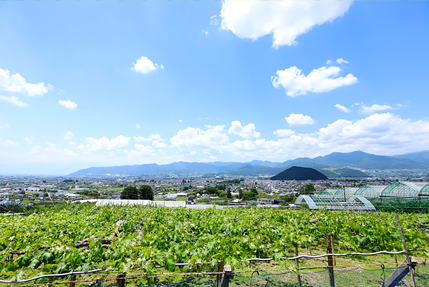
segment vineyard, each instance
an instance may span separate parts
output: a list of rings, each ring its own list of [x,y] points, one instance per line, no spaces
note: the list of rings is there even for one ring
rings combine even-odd
[[[403,247],[393,213],[365,213],[295,210],[237,208],[211,209],[195,209],[140,206],[105,206],[101,207],[87,203],[71,205],[56,206],[25,216],[0,216],[0,280],[18,280],[43,274],[62,273],[73,271],[86,271],[99,268],[113,268],[119,272],[128,272],[138,269],[140,273],[151,274],[159,272],[156,267],[163,266],[169,272],[194,271],[201,267],[195,263],[212,262],[214,267],[220,259],[237,269],[243,268],[248,264],[245,259],[272,257],[282,265],[293,267],[295,263],[279,260],[284,257],[291,257],[295,248],[300,249],[316,248],[322,243],[325,234],[332,235],[335,241],[336,250],[365,252],[382,251],[401,251]],[[428,245],[429,237],[425,231],[429,224],[429,214],[401,214],[400,219],[408,249],[422,249],[421,254],[428,254]],[[184,267],[174,266],[178,262],[190,264]],[[148,278],[146,283],[154,285],[154,278]]]

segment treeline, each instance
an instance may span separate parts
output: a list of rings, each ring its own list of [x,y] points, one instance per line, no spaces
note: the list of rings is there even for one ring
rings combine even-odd
[[[141,185],[140,187],[132,186],[125,187],[120,196],[121,199],[134,199],[153,200],[154,198],[154,193],[152,187],[148,185]]]

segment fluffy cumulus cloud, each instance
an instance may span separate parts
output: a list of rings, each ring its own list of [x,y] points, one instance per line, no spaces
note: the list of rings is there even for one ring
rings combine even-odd
[[[158,134],[153,134],[146,138],[141,136],[135,136],[133,137],[136,142],[146,142],[155,141],[162,142],[165,140]]]
[[[255,124],[251,123],[243,127],[240,122],[241,121],[233,121],[230,128],[228,129],[228,133],[231,134],[235,134],[240,136],[240,137],[248,139],[249,138],[258,138],[260,137],[260,133],[256,131]]]
[[[151,60],[144,56],[143,55],[140,59],[139,58],[131,69],[137,72],[144,74],[148,74],[158,69],[164,69],[164,67],[163,65],[159,65],[155,63],[154,64]]]
[[[348,63],[350,63],[342,58],[339,58],[335,61],[339,64]]]
[[[58,103],[68,109],[73,110],[77,107],[77,104],[76,103],[69,100],[59,100],[59,102]]]
[[[73,138],[74,136],[72,132],[68,131],[64,136],[64,140],[69,140]]]
[[[164,148],[168,147],[166,146],[168,145],[163,142],[157,141],[159,140],[154,140],[152,143],[153,146],[159,149]]]
[[[335,107],[340,111],[347,113],[351,112],[351,110],[344,106],[339,104],[336,104]]]
[[[109,140],[108,138],[104,137],[97,139],[90,137],[85,138],[85,141],[89,144],[85,145],[79,145],[78,148],[83,151],[96,151],[103,150],[108,151],[115,150],[127,147],[130,141],[130,139],[131,138],[120,135],[115,138]]]
[[[340,77],[341,68],[334,66],[324,66],[318,69],[314,69],[306,76],[301,72],[303,71],[294,66],[283,70],[277,70],[276,75],[271,77],[272,84],[275,88],[279,88],[281,85],[285,90],[287,95],[293,97],[304,95],[308,92],[318,93],[327,92],[343,86],[351,85],[357,83],[358,79],[353,74],[349,74],[344,77]]]
[[[179,130],[178,134],[172,137],[170,141],[173,147],[177,147],[182,150],[189,149],[202,148],[208,150],[221,152],[229,143],[229,138],[225,132],[225,126],[221,125],[217,126],[207,126],[207,130],[202,130],[199,128],[195,128],[189,127],[183,130]]]
[[[296,114],[292,113],[287,117],[285,117],[286,120],[289,125],[310,125],[314,124],[314,120],[311,117],[311,116],[300,114]]]
[[[396,115],[389,113],[377,113],[355,121],[340,119],[312,133],[306,134],[294,134],[290,136],[273,141],[264,139],[246,140],[233,142],[224,149],[231,152],[235,155],[255,159],[271,159],[275,160],[307,156],[312,157],[328,154],[332,152],[349,152],[359,150],[371,153],[391,155],[423,150],[426,150],[429,143],[429,121],[420,120],[414,121],[410,119],[403,119]]]
[[[307,32],[314,27],[334,20],[344,15],[348,10],[353,1],[226,1],[222,4],[221,15],[221,29],[230,31],[240,38],[245,38],[255,40],[269,34],[273,34],[273,47],[277,47],[285,45],[294,45],[298,36]]]
[[[23,93],[29,96],[43,95],[53,88],[53,86],[48,84],[49,85],[45,86],[44,82],[39,83],[35,84],[27,83],[25,79],[21,75],[17,73],[12,75],[10,73],[7,69],[0,69],[0,90],[12,92],[18,92]]]
[[[2,100],[13,104],[19,107],[27,107],[28,105],[17,98],[18,97],[13,96],[9,97],[1,95],[0,96],[0,100]]]
[[[289,137],[295,134],[295,131],[288,129],[279,129],[275,131],[274,130],[273,134],[278,136],[279,137]]]
[[[375,113],[380,111],[393,110],[394,108],[388,105],[384,105],[374,104],[371,106],[367,106],[363,104],[360,104],[361,108],[360,112],[364,114],[370,114]]]
[[[0,138],[0,144],[6,146],[16,146],[19,144],[10,140],[7,140],[3,142]]]

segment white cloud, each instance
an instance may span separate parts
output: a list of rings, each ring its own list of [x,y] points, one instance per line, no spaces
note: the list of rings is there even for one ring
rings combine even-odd
[[[190,155],[194,155],[198,153],[196,151],[192,151],[191,150]]]
[[[310,125],[314,124],[314,121],[310,116],[301,114],[296,114],[292,113],[287,117],[285,117],[286,120],[289,125]]]
[[[279,137],[289,137],[295,134],[295,131],[288,129],[279,129],[275,131],[274,130],[273,134],[278,136]]]
[[[36,154],[41,152],[42,150],[43,152],[43,148],[39,146],[34,146],[36,147],[31,148],[29,152],[31,154]]]
[[[238,38],[246,38],[254,40],[269,34],[273,34],[273,47],[277,47],[285,45],[294,45],[298,36],[309,31],[314,27],[334,20],[344,15],[348,10],[353,1],[226,1],[223,2],[220,16],[222,20],[221,27],[224,30],[229,30],[235,34]]]
[[[137,124],[134,126],[138,129],[141,127],[139,126],[141,125]]]
[[[68,142],[69,145],[73,145],[73,146],[77,144],[74,142]]]
[[[335,61],[339,64],[348,63],[350,63],[342,58],[339,58]]]
[[[218,19],[216,15],[214,15],[210,17],[210,22],[209,24],[214,26],[218,26],[219,22],[218,24]]]
[[[184,121],[180,119],[178,121],[181,123]]]
[[[69,140],[73,138],[74,136],[69,130],[64,136],[64,140]]]
[[[3,129],[10,128],[10,125],[8,124],[0,124],[0,129]]]
[[[0,100],[6,101],[16,105],[16,106],[23,107],[27,107],[28,105],[17,98],[18,97],[13,96],[9,97],[0,95]]]
[[[339,87],[351,85],[357,83],[357,78],[350,74],[344,77],[339,77],[339,75],[341,68],[334,66],[324,66],[318,69],[314,69],[306,76],[301,72],[303,71],[294,66],[283,70],[277,70],[276,75],[271,77],[272,85],[276,88],[282,86],[286,91],[286,95],[294,97],[307,94],[307,92],[319,93],[331,91]]]
[[[159,149],[162,148],[166,148],[167,146],[166,144],[157,140],[154,140],[152,143],[152,145]]]
[[[207,36],[209,32],[205,30],[202,30],[203,33]]]
[[[364,114],[369,114],[381,111],[391,110],[395,109],[394,108],[388,105],[382,105],[374,104],[371,106],[367,106],[363,104],[361,104],[361,110],[360,112]]]
[[[8,140],[4,142],[3,145],[8,146],[16,146],[19,144],[17,143],[16,143],[10,140]]]
[[[45,86],[44,82],[39,83],[37,84],[33,84],[27,83],[25,79],[21,75],[17,73],[12,75],[10,73],[7,69],[0,69],[0,90],[3,90],[13,92],[18,92],[26,94],[29,96],[42,95],[48,92],[48,91],[54,87],[51,85]]]
[[[163,140],[159,134],[154,134],[149,137],[153,140],[161,141],[164,141],[164,138]]]
[[[349,113],[350,111],[351,113],[351,110],[344,106],[339,104],[336,104],[335,107],[339,110],[343,112]]]
[[[325,64],[329,65],[332,64],[332,60],[327,60],[327,63]]]
[[[59,100],[59,102],[58,103],[68,109],[73,110],[77,107],[77,104],[76,103],[69,100]]]
[[[228,133],[231,134],[235,134],[247,139],[248,138],[258,138],[260,137],[260,133],[256,131],[255,124],[251,123],[243,127],[240,122],[241,121],[233,121],[230,128],[228,129]]]
[[[183,130],[179,130],[177,135],[173,136],[170,140],[173,147],[177,147],[180,149],[189,149],[202,148],[208,151],[216,151],[221,152],[229,143],[229,138],[225,133],[225,129],[223,125],[216,126],[208,126],[206,131],[196,128],[189,127]]]
[[[144,56],[141,57],[141,58],[137,60],[137,61],[131,69],[137,72],[139,72],[143,74],[148,74],[158,69],[164,70],[164,66],[163,65],[159,65],[155,63],[154,64],[151,60]]]
[[[139,142],[152,141],[152,138],[148,137],[150,138],[146,138],[141,136],[135,136],[133,137],[136,142]]]
[[[89,144],[87,145],[79,145],[78,148],[83,151],[92,151],[105,150],[107,151],[119,149],[126,147],[129,143],[131,138],[120,135],[115,138],[109,140],[108,138],[104,137],[97,139],[90,137],[85,138],[85,141]]]
[[[34,139],[33,137],[31,138],[25,137],[25,141],[30,144],[32,144]]]

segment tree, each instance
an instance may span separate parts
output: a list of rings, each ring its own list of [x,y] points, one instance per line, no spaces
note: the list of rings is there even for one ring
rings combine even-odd
[[[257,198],[258,194],[258,192],[256,188],[254,187],[249,191],[252,193],[252,197]]]
[[[301,187],[300,192],[300,194],[313,194],[316,190],[313,184],[309,183],[309,184],[304,185],[306,186]]]
[[[232,197],[231,191],[230,188],[228,188],[227,193],[227,198],[231,199]]]
[[[220,191],[217,188],[209,186],[207,187],[206,188],[206,193],[212,195],[219,195]]]
[[[240,187],[239,194],[239,198],[242,199],[243,199],[244,195],[243,191]]]
[[[147,185],[141,185],[139,189],[139,199],[152,200],[154,199],[154,193],[151,186]]]
[[[139,197],[139,192],[135,186],[127,186],[129,187],[125,187],[124,189],[121,193],[120,198],[123,199],[138,199]]]

